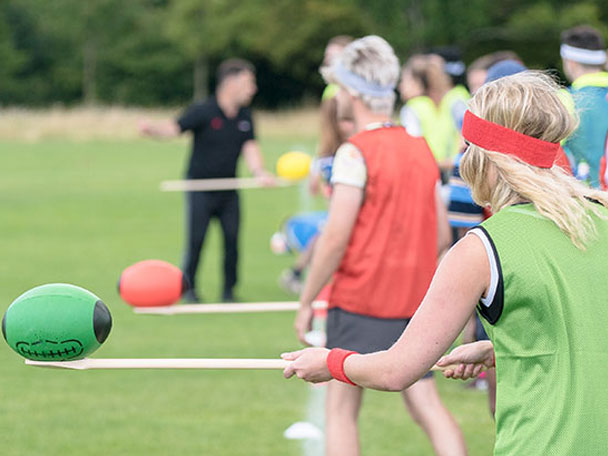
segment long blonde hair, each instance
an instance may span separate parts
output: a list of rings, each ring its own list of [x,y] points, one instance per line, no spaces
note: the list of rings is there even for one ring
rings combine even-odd
[[[472,189],[473,199],[481,206],[490,206],[494,212],[518,202],[532,202],[539,213],[551,220],[568,236],[576,247],[584,250],[587,243],[596,236],[596,228],[591,213],[606,219],[596,204],[589,200],[594,200],[608,208],[608,194],[588,187],[568,174],[556,165],[549,169],[535,167],[507,154],[486,150],[471,144],[463,157],[460,168],[462,177]],[[483,85],[468,104],[471,112],[484,119],[536,138],[556,143],[568,137],[577,127],[579,120],[568,111],[559,93],[560,88],[548,74],[535,71],[527,71]]]

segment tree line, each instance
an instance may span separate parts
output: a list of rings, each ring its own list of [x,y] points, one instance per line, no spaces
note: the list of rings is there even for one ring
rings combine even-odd
[[[565,1],[561,0],[504,0],[500,2],[483,0],[127,0],[0,0],[0,104],[38,106],[56,103],[71,104],[118,104],[147,106],[184,104],[193,98],[202,98],[214,88],[214,69],[225,58],[239,56],[251,60],[257,68],[259,88],[256,104],[266,107],[286,106],[318,97],[324,86],[317,72],[326,42],[334,35],[347,34],[356,37],[373,33],[385,37],[403,60],[412,53],[449,45],[458,47],[466,63],[483,54],[502,49],[516,50],[528,66],[535,68],[559,68],[559,38],[561,30],[583,23],[595,26],[607,34],[608,0]]]

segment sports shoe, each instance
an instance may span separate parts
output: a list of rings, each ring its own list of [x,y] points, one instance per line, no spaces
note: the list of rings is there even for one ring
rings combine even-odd
[[[224,292],[222,294],[222,302],[227,303],[232,303],[236,302],[236,299],[232,290],[224,290]]]
[[[193,304],[200,303],[202,302],[200,298],[194,289],[188,289],[181,295],[182,302],[187,303]]]
[[[286,269],[280,274],[278,281],[279,286],[284,290],[293,294],[298,295],[300,294],[303,288],[303,283],[300,276],[296,275],[292,269]]]

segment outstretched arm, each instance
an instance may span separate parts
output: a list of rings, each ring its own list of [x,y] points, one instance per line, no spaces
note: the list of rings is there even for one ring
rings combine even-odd
[[[141,120],[138,125],[138,130],[142,136],[148,136],[156,138],[171,138],[179,136],[181,134],[181,130],[177,122],[170,120],[162,122],[154,123],[147,120]]]
[[[437,271],[423,302],[399,340],[388,350],[366,355],[352,355],[344,361],[344,372],[349,379],[358,385],[369,388],[392,391],[404,390],[424,375],[433,364],[441,357],[457,337],[477,303],[490,284],[490,268],[485,249],[480,239],[476,236],[466,236],[453,247],[444,258]],[[324,349],[309,349],[284,355],[285,359],[294,360],[285,371],[286,378],[295,375],[309,381],[323,381],[331,379],[326,364],[328,351]]]

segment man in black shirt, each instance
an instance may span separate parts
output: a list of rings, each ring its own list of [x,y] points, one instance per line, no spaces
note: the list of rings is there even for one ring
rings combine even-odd
[[[248,107],[257,90],[254,67],[249,62],[239,59],[229,59],[220,65],[217,72],[217,86],[216,95],[201,103],[194,103],[177,119],[154,125],[147,122],[140,123],[140,132],[144,135],[156,137],[174,137],[186,131],[193,132],[193,146],[186,174],[187,179],[228,178],[235,177],[238,158],[242,154],[252,174],[268,184],[272,183],[272,175],[264,169],[262,156],[255,138],[253,124]],[[233,190],[210,192],[187,192],[187,212],[186,216],[187,234],[183,271],[190,284],[190,289],[185,292],[184,299],[190,302],[200,302],[196,293],[195,280],[201,250],[210,219],[215,217],[219,220],[224,236],[224,281],[222,299],[226,301],[234,301],[233,290],[237,280],[238,238],[240,213],[238,192]]]

